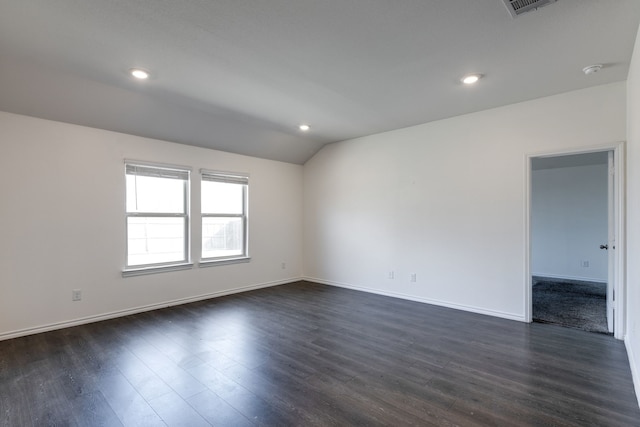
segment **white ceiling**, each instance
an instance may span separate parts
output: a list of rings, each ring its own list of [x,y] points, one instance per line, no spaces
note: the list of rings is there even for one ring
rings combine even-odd
[[[596,85],[625,80],[640,16],[640,0],[563,0],[513,19],[501,0],[117,0],[0,0],[0,110],[294,163],[303,163],[325,144]],[[134,82],[126,71],[135,66],[151,70],[154,76],[148,82]],[[469,72],[482,72],[485,76],[475,87],[463,87],[458,78]],[[584,76],[580,69],[595,62],[606,65],[598,74]],[[304,122],[313,126],[308,134],[299,133],[297,125]]]

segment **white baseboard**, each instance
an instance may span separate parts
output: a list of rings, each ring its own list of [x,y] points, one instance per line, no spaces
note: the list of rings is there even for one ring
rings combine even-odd
[[[564,280],[577,281],[595,282],[602,283],[606,283],[607,279],[596,278],[592,278],[576,276],[572,276],[558,275],[542,273],[533,273],[532,276],[547,278]]]
[[[629,359],[629,363],[632,375],[635,392],[639,407],[640,407],[640,373],[639,371],[640,367],[635,364],[638,359],[636,359],[627,335],[624,340],[627,353]]]
[[[524,315],[520,315],[516,314],[486,309],[478,307],[458,304],[437,300],[393,292],[385,291],[343,283],[331,281],[310,277],[304,277],[303,280],[333,286],[355,290],[391,297],[429,304],[439,306],[470,312],[522,322],[526,322]]]
[[[298,277],[246,286],[232,289],[215,292],[153,304],[117,311],[65,321],[3,333],[0,334],[0,341],[55,330],[121,317],[125,316],[189,303],[233,294],[295,282],[303,279]]]

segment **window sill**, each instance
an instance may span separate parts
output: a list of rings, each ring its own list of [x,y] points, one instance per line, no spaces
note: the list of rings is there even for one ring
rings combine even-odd
[[[160,266],[139,268],[135,268],[127,269],[122,272],[122,277],[131,277],[143,275],[153,274],[174,271],[185,270],[193,268],[194,263],[182,263],[184,264],[179,264]]]
[[[251,261],[251,257],[240,257],[236,258],[231,258],[215,260],[201,260],[198,265],[198,267],[207,267],[225,265],[243,263],[247,263]]]

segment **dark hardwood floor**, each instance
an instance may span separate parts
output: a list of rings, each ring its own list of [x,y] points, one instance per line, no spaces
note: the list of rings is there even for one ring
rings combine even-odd
[[[0,426],[143,426],[150,425],[191,426],[209,425],[232,426],[384,425],[491,426],[640,426],[640,414],[623,343],[608,336],[543,324],[527,324],[364,293],[303,282],[291,284],[0,342]]]

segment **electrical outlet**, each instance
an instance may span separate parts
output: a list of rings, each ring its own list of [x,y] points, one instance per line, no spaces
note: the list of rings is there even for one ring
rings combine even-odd
[[[72,301],[81,301],[82,297],[82,293],[81,289],[75,289],[73,290],[72,291]]]
[[[286,264],[287,263],[283,262],[281,264],[281,269],[286,269]]]
[[[389,271],[388,275],[388,279],[393,279],[395,278],[395,274],[394,271]]]
[[[417,281],[417,277],[416,273],[411,273],[410,277],[410,281],[412,282],[416,282]]]
[[[583,268],[587,268],[591,265],[590,264],[588,260],[584,260],[583,262],[582,260],[582,266]]]

